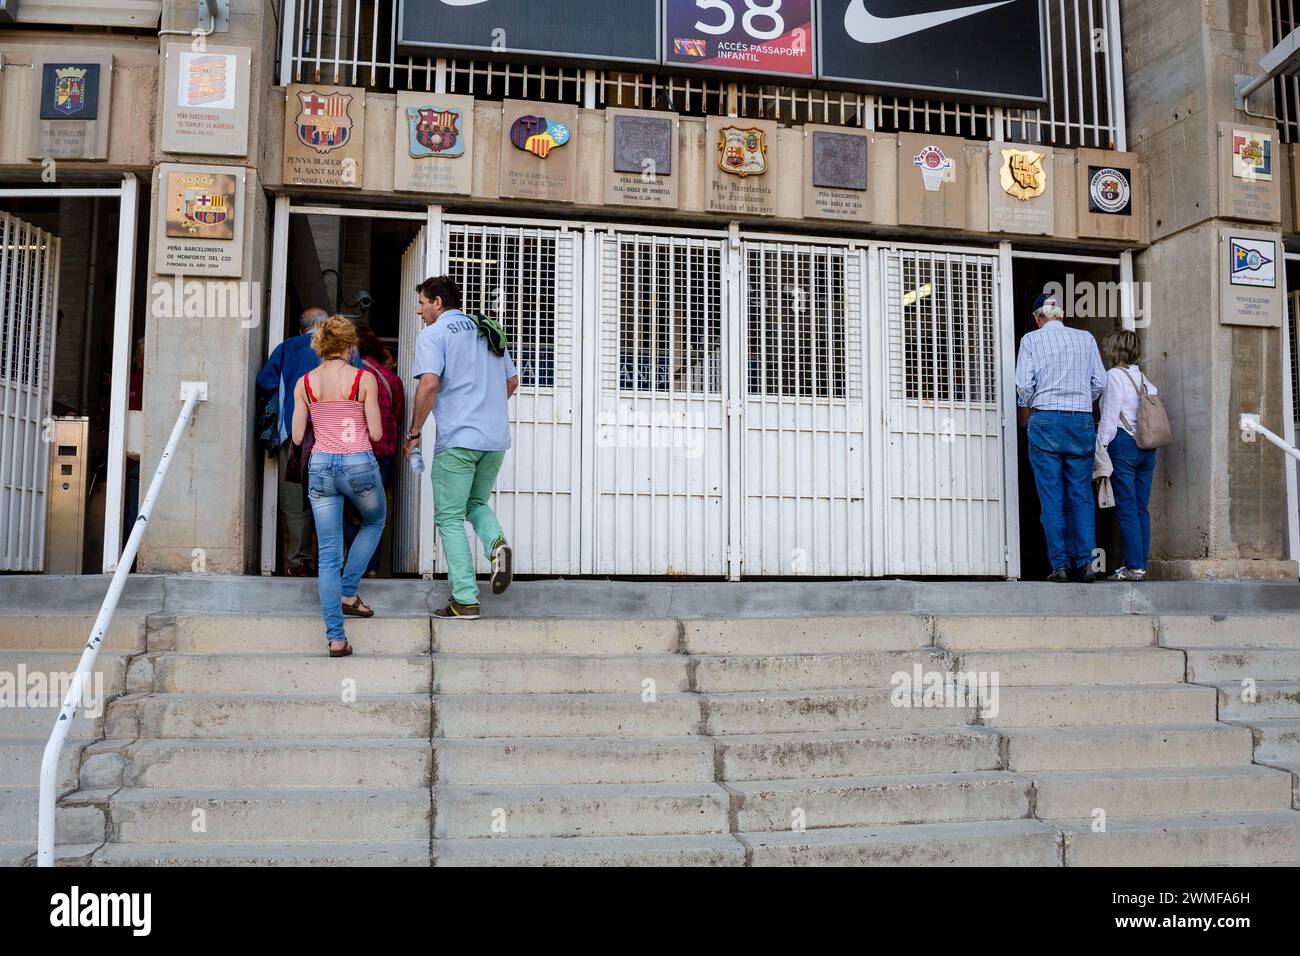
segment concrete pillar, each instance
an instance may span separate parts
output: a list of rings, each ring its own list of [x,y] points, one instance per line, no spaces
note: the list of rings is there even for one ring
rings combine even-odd
[[[266,302],[271,254],[269,220],[273,207],[264,192],[256,166],[267,144],[282,134],[278,125],[267,123],[267,115],[283,115],[266,107],[273,98],[276,28],[272,5],[262,0],[231,0],[229,32],[211,34],[208,43],[224,46],[246,46],[252,49],[248,154],[242,158],[156,153],[150,191],[148,272],[144,309],[147,313],[144,446],[142,485],[151,477],[180,408],[180,382],[199,379],[209,383],[208,401],[200,406],[183,441],[154,514],[140,554],[140,569],[147,572],[204,571],[239,574],[254,568],[259,541],[259,501],[262,457],[254,442],[254,380],[264,358]],[[164,162],[206,163],[244,167],[246,174],[241,282],[251,284],[243,293],[256,309],[255,325],[237,315],[192,317],[170,313],[158,315],[158,286],[172,286],[175,277],[153,274],[159,202],[157,164]],[[190,0],[165,0],[162,27],[187,33],[197,26],[198,5]],[[154,122],[162,125],[166,43],[187,41],[184,36],[162,36]]]
[[[1220,324],[1217,230],[1232,221],[1220,218],[1217,135],[1220,121],[1267,127],[1271,122],[1233,110],[1233,73],[1254,73],[1260,56],[1272,46],[1268,0],[1122,0],[1129,147],[1142,155],[1150,171],[1152,246],[1135,259],[1136,280],[1150,283],[1150,325],[1144,329],[1144,368],[1159,387],[1175,431],[1175,445],[1160,452],[1152,498],[1152,576],[1170,578],[1246,577],[1295,579],[1296,564],[1288,560],[1284,457],[1267,443],[1242,444],[1237,425],[1241,412],[1260,412],[1267,427],[1282,432],[1282,330]],[[1273,113],[1271,86],[1251,98],[1252,111]],[[1275,137],[1275,176],[1289,176]],[[1280,224],[1250,224],[1254,228],[1282,231]]]

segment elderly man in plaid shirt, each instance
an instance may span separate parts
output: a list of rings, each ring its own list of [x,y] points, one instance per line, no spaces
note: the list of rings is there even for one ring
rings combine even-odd
[[[1033,315],[1038,328],[1023,337],[1016,364],[1015,384],[1022,423],[1028,421],[1029,455],[1041,505],[1041,516],[1052,570],[1048,581],[1094,581],[1095,516],[1091,482],[1097,436],[1092,407],[1105,389],[1106,374],[1096,341],[1090,333],[1063,325],[1063,311],[1055,298],[1040,294],[1033,303]]]

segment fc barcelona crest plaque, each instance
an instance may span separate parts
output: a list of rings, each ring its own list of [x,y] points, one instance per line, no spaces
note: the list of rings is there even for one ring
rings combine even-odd
[[[242,272],[243,210],[245,171],[239,166],[208,166],[163,163],[159,168],[156,272],[165,275],[238,277]]]
[[[362,171],[365,95],[365,89],[291,83],[287,91],[284,161],[285,181],[292,184],[360,188],[362,184]]]
[[[1034,235],[1052,235],[1055,231],[1055,154],[1051,147],[1020,148],[1006,147],[999,143],[989,145],[989,231]]]
[[[86,53],[69,55],[63,58],[34,56],[32,70],[35,89],[33,123],[28,145],[28,157],[32,159],[106,159],[112,71],[112,56]]]
[[[767,170],[767,147],[765,131],[756,127],[747,127],[725,126],[719,132],[719,139],[717,145],[719,168],[724,172],[743,177],[765,174]]]
[[[470,96],[410,92],[404,91],[397,94],[396,130],[394,160],[394,189],[404,191],[467,195],[471,192],[473,172],[474,99]]]

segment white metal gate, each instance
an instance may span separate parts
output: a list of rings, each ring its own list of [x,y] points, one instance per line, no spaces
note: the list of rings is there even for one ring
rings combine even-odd
[[[519,375],[519,388],[510,404],[512,442],[491,503],[513,545],[515,569],[520,574],[570,574],[579,573],[579,487],[581,441],[578,431],[579,366],[577,362],[580,294],[579,282],[582,233],[565,227],[525,227],[454,221],[443,226],[443,271],[462,285],[465,311],[493,311],[504,325]],[[476,539],[472,542],[480,572],[490,569]],[[445,567],[439,542],[437,566]]]
[[[746,343],[741,467],[743,496],[743,573],[749,575],[861,576],[868,573],[866,486],[868,478],[863,377],[863,252],[841,246],[756,241],[744,243],[743,302]]]
[[[0,416],[0,571],[42,571],[44,564],[47,490],[50,448],[43,435],[44,423],[52,409],[52,376],[60,251],[59,238],[15,217],[0,211],[0,357],[0,387],[4,388]]]
[[[884,467],[885,511],[885,575],[1005,575],[1009,566],[1004,454],[1014,435],[1003,434],[1006,418],[1002,407],[1004,360],[1012,350],[999,317],[999,264],[997,256],[918,249],[887,249],[883,256],[882,309],[887,325],[886,449]]]
[[[401,301],[405,303],[399,325],[398,373],[406,391],[406,419],[402,424],[401,436],[409,435],[414,401],[414,381],[412,377],[415,341],[422,326],[417,316],[418,295],[415,289],[425,278],[427,227],[422,227],[403,254],[401,265]],[[393,524],[394,570],[398,573],[417,573],[419,568],[420,519],[424,484],[410,469],[400,445],[394,469],[395,505],[389,508],[389,521]]]
[[[728,427],[725,401],[732,374],[728,361],[737,340],[728,328],[725,285],[729,252],[723,239],[620,232],[600,232],[594,240],[599,247],[597,320],[593,322],[596,413],[585,427],[594,433],[590,478],[594,493],[590,573],[720,575],[728,573]]]

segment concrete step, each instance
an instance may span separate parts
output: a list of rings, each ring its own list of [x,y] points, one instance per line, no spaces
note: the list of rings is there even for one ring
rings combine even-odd
[[[110,798],[113,843],[262,842],[352,841],[393,842],[427,840],[432,805],[428,788],[189,789],[125,788]]]
[[[141,697],[121,698],[108,706],[105,736],[112,738],[211,738],[326,737],[428,737],[430,730],[431,699],[417,694],[382,695],[359,695],[357,700],[345,703],[339,695],[327,696],[158,694]]]
[[[698,733],[701,721],[700,697],[693,694],[664,694],[647,703],[638,693],[588,694],[492,694],[439,697],[435,702],[437,735],[448,738],[601,736],[644,737],[682,736]]]
[[[922,615],[882,615],[864,617],[760,618],[756,619],[686,620],[682,622],[685,651],[690,654],[717,655],[846,654],[893,650],[920,649],[932,643],[930,621]]]
[[[59,714],[62,701],[55,705],[47,707],[0,707],[0,743],[14,739],[37,738],[47,740],[53,729]],[[72,721],[69,733],[70,738],[96,738],[103,735],[105,717],[111,710],[114,701],[110,698],[107,702],[97,705],[100,712],[98,716],[92,716],[87,708],[81,706]]]
[[[942,823],[1019,818],[1029,816],[1029,778],[1000,771],[987,770],[970,773],[896,774],[873,777],[736,781],[727,788],[738,795],[737,824],[742,832],[791,830],[798,822],[808,829],[926,823]]]
[[[788,692],[832,688],[878,688],[891,686],[891,678],[900,672],[912,675],[917,664],[925,671],[947,671],[950,659],[937,650],[872,651],[861,654],[843,654],[700,656],[691,660],[695,668],[694,688],[703,694],[754,691]]]
[[[984,723],[993,726],[1031,726],[1060,727],[1067,726],[1177,724],[1214,721],[1216,716],[1216,695],[1212,688],[1172,683],[1120,686],[1108,685],[1000,687],[981,716]]]
[[[647,654],[628,655],[507,655],[439,654],[434,657],[434,692],[443,695],[480,694],[557,693],[642,693],[648,680],[657,694],[684,692],[689,689],[688,658],[681,654]]]
[[[1153,618],[1133,615],[1089,616],[1026,616],[1010,614],[983,616],[940,616],[935,621],[936,643],[953,651],[968,652],[1004,649],[1015,650],[1069,650],[1136,649],[1155,645],[1155,632]]]
[[[103,741],[88,748],[81,772],[82,786],[121,786],[141,788],[225,788],[236,782],[245,787],[286,788],[329,787],[394,788],[428,786],[432,772],[432,748],[426,736],[403,738],[328,737],[263,739],[147,739],[135,741]]]
[[[1294,720],[1300,719],[1300,681],[1258,681],[1253,688],[1253,701],[1243,702],[1243,687],[1237,683],[1219,684],[1219,713],[1221,719],[1251,723],[1258,721],[1275,719]]]
[[[704,738],[687,737],[639,738],[595,737],[440,739],[434,747],[439,785],[516,784],[520,785],[551,784],[575,785],[605,783],[701,783],[714,781],[713,744]]]
[[[35,842],[22,841],[20,842],[0,842],[0,867],[21,867],[29,857],[34,859],[35,853]]]
[[[1255,732],[1258,742],[1255,749],[1255,760],[1264,763],[1275,764],[1300,763],[1300,720],[1260,720],[1255,726]]]
[[[325,653],[243,653],[239,654],[173,653],[150,654],[133,659],[128,678],[131,693],[206,694],[291,694],[338,695],[348,686],[362,696],[377,694],[429,694],[432,668],[430,656],[366,655],[359,652],[343,660],[329,658]]]
[[[843,690],[759,691],[704,695],[704,712],[707,716],[706,733],[714,735],[822,732],[826,731],[953,728],[969,723],[976,716],[974,707],[902,707],[895,704],[891,686]]]
[[[355,656],[343,659],[328,659],[324,629],[317,605],[293,616],[237,615],[177,616],[173,633],[150,644],[152,650],[230,654],[269,653],[318,654],[323,658],[344,665],[356,663],[358,657],[382,655],[415,656],[430,651],[430,626],[428,617],[376,617],[369,619],[347,618],[345,624],[348,640],[355,646]]]
[[[896,826],[849,827],[799,832],[740,833],[740,837],[751,849],[753,866],[1061,866],[1058,832],[1034,819],[953,823],[931,823]]]
[[[1243,679],[1300,681],[1300,649],[1284,648],[1238,648],[1212,648],[1190,649],[1186,651],[1188,667],[1187,680],[1203,683],[1239,682]]]
[[[1174,683],[1184,681],[1185,664],[1182,654],[1167,648],[1147,648],[1086,651],[1052,650],[1020,651],[974,651],[961,653],[953,666],[962,673],[998,674],[1000,686],[1085,685],[1108,685]]]
[[[328,866],[332,867],[371,866],[401,866],[426,867],[430,865],[429,842],[425,839],[402,842],[321,842],[287,843],[281,841],[260,843],[248,842],[217,843],[211,842],[142,844],[108,844],[95,852],[92,865],[110,867],[164,866]]]
[[[1165,646],[1179,648],[1257,648],[1300,649],[1300,613],[1272,615],[1191,616],[1175,615],[1162,615],[1159,620],[1160,643]]]
[[[998,728],[1007,737],[1008,769],[1022,772],[1035,771],[1244,766],[1251,762],[1251,737],[1248,728],[1206,723],[1201,724],[1131,727],[1121,725],[1078,728]]]
[[[437,786],[434,795],[437,839],[640,836],[697,833],[728,833],[729,795],[715,783],[613,784],[573,786]]]
[[[1075,821],[1044,821],[1061,828],[1066,834],[1066,861],[1069,866],[1175,866],[1240,865],[1274,863],[1300,864],[1300,813],[1292,809],[1241,813],[1158,817],[1108,818],[1105,832],[1094,832],[1089,824]]]
[[[75,675],[83,649],[77,651],[41,650],[0,650],[0,699],[0,724],[4,721],[5,714],[20,701],[29,701],[34,694],[41,700],[55,699],[60,704]],[[91,691],[102,687],[103,695],[115,695],[124,692],[126,667],[130,654],[101,649],[92,672],[94,682],[90,686]]]
[[[0,787],[38,785],[44,751],[48,737],[0,738]],[[59,773],[56,778],[61,789],[72,789],[76,787],[77,775],[82,749],[90,742],[88,738],[74,738],[66,741],[60,755]]]
[[[39,786],[0,789],[0,843],[16,842],[29,844],[31,851],[35,850],[37,835]],[[58,842],[62,844],[98,843],[103,841],[106,831],[104,813],[100,808],[88,805],[56,806],[56,830]]]
[[[1259,766],[1250,765],[1239,767],[1203,767],[1117,770],[1036,772],[1031,774],[1036,792],[1036,816],[1056,820],[1091,821],[1097,809],[1103,810],[1107,817],[1162,816],[1285,809],[1291,805],[1291,782],[1285,773]]]
[[[745,847],[730,834],[694,835],[509,839],[452,839],[439,841],[436,848],[436,866],[571,866],[594,867],[631,866],[743,866],[745,862]]]
[[[726,781],[834,777],[989,770],[999,768],[997,736],[977,728],[927,731],[855,731],[802,734],[739,735],[716,738],[723,775]]]
[[[55,651],[74,652],[78,657],[88,642],[97,614],[62,614],[52,610],[56,602],[51,603],[39,613],[0,613],[0,650]],[[137,653],[146,648],[146,615],[119,610],[114,616],[105,639],[101,644],[101,653]]]
[[[677,653],[681,650],[678,624],[672,619],[645,620],[541,619],[484,618],[476,621],[433,622],[434,649],[438,654],[505,655],[620,655]]]

